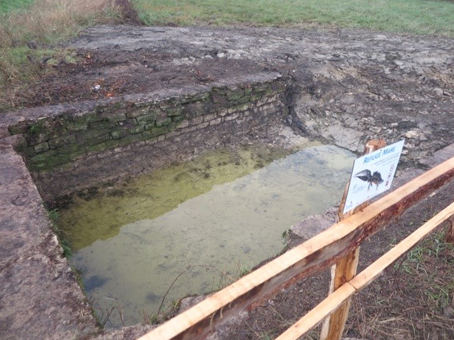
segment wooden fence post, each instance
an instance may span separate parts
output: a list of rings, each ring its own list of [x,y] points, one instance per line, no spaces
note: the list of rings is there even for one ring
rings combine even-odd
[[[454,244],[454,217],[450,217],[448,220],[450,226],[447,231],[446,234],[446,242]]]
[[[328,296],[336,290],[350,280],[356,275],[359,258],[360,247],[357,247],[356,249],[333,265],[331,269],[331,281]],[[325,319],[321,329],[320,340],[340,340],[347,321],[351,298],[349,298],[330,316]],[[339,208],[338,215],[339,221],[344,219],[365,208],[369,204],[369,200],[363,203],[354,209],[344,214],[343,212],[349,188],[349,182],[345,189]],[[371,140],[366,144],[364,154],[370,153],[386,146],[385,140]]]

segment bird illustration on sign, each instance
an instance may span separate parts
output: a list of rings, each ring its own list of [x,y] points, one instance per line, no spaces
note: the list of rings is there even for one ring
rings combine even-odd
[[[364,181],[369,183],[368,187],[368,191],[372,185],[373,184],[375,184],[378,190],[378,185],[382,183],[383,181],[380,172],[376,171],[372,173],[370,170],[366,169],[355,174],[354,176]]]

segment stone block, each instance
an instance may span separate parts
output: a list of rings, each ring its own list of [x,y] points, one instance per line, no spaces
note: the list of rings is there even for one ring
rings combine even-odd
[[[152,112],[138,117],[136,119],[137,124],[141,125],[145,125],[150,123],[154,123],[156,121],[157,117],[158,116],[156,112]]]
[[[99,153],[108,149],[118,146],[119,142],[120,141],[115,140],[111,140],[95,145],[88,146],[87,145],[86,150],[88,154],[93,153]]]
[[[207,111],[205,104],[204,104],[200,102],[196,102],[188,105],[184,107],[184,113],[185,117],[190,118],[192,118],[204,115]]]
[[[81,145],[85,146],[94,145],[98,144],[102,142],[110,139],[110,130],[106,129],[107,130],[90,130],[79,132],[76,135],[76,142]]]
[[[181,99],[181,103],[185,103],[202,102],[206,102],[210,100],[210,96],[211,96],[209,92],[203,92],[205,93],[201,93],[194,95],[192,95],[188,96],[182,100]]]
[[[50,169],[55,167],[69,162],[69,158],[68,155],[56,155],[51,157],[45,162],[49,170]]]
[[[143,141],[144,138],[143,138],[142,134],[138,134],[134,135],[130,135],[123,138],[118,141],[118,146],[123,146],[131,144],[138,142]]]
[[[74,153],[80,150],[84,150],[84,148],[76,144],[68,144],[70,145],[65,145],[56,149],[58,154],[67,155]]]
[[[117,113],[112,115],[111,115],[108,117],[107,118],[108,120],[114,123],[119,123],[117,122],[125,121],[127,118],[125,113]]]
[[[231,107],[232,108],[227,109],[227,113],[229,114],[237,112],[244,112],[250,109],[250,104],[248,103],[249,104],[244,104]]]
[[[128,129],[127,132],[129,132],[131,134],[137,134],[143,132],[145,129],[145,125],[139,125]]]
[[[38,133],[33,132],[35,133],[29,133],[26,135],[27,145],[32,146],[45,142],[49,139],[48,138],[47,134]]]
[[[205,122],[203,123],[202,123],[198,125],[197,124],[197,129],[203,129],[210,125],[210,124],[209,122]]]
[[[142,135],[141,133],[143,140],[148,140],[154,137],[155,137],[151,131],[145,130],[147,131],[142,132]]]
[[[219,111],[218,114],[219,116],[223,117],[229,113],[228,110],[229,109],[223,109]]]
[[[43,163],[49,158],[57,154],[57,151],[55,150],[49,150],[46,152],[42,153],[38,155],[33,156],[29,158],[29,162],[33,164],[39,163]]]
[[[172,122],[178,123],[179,122],[183,121],[185,119],[184,115],[179,115],[181,116],[173,116],[172,118]]]
[[[216,118],[216,114],[208,114],[204,116],[204,120],[205,122],[210,121]]]
[[[162,126],[164,127],[154,127],[150,130],[146,131],[145,130],[142,134],[143,139],[146,140],[160,136],[166,134],[168,131],[168,127],[166,126]]]
[[[41,153],[45,151],[49,150],[49,144],[47,142],[43,142],[43,143],[38,144],[34,146],[34,151],[37,153]]]
[[[187,120],[184,120],[178,123],[176,127],[178,129],[185,128],[189,126],[189,120],[185,119]]]
[[[96,107],[95,112],[89,112],[84,114],[80,116],[78,116],[78,118],[84,120],[87,124],[90,123],[100,121],[104,119],[101,115],[100,112],[101,114],[104,110],[104,108],[102,107]]]
[[[62,136],[51,140],[50,139],[48,143],[50,148],[57,148],[63,146],[63,145],[72,144],[76,143],[76,139],[74,135],[68,135],[66,136]]]
[[[183,113],[183,107],[181,106],[177,106],[179,107],[169,108],[165,109],[165,111],[169,117],[181,116]]]
[[[131,118],[139,117],[140,116],[147,115],[149,112],[150,109],[147,105],[146,107],[138,108],[137,110],[137,108],[133,110],[126,113],[126,117]]]
[[[203,101],[201,102],[208,101],[210,98],[210,93],[208,92],[204,93],[201,93],[193,96],[193,99],[199,101]]]
[[[55,150],[50,150],[47,152],[31,158],[28,163],[29,167],[33,170],[40,170],[38,171],[50,170],[54,167],[63,164],[68,163],[69,159],[68,155],[60,155],[55,153]]]
[[[236,90],[231,90],[226,93],[227,99],[230,101],[234,101],[238,100],[244,96],[244,91],[241,89],[234,89]]]
[[[226,87],[216,87],[212,89],[212,94],[218,94],[222,96],[225,96],[228,91],[229,93],[229,89]]]
[[[172,131],[176,130],[177,125],[178,124],[173,122],[168,125],[167,126],[167,130],[168,132],[172,132]]]
[[[155,137],[158,136],[165,134],[168,132],[168,128],[167,126],[164,126],[160,127],[156,127],[151,129],[151,132]]]
[[[190,120],[190,125],[194,126],[195,125],[201,124],[204,120],[204,117],[197,117]]]
[[[166,126],[167,125],[171,124],[172,121],[170,117],[166,117],[168,118],[158,121],[156,121],[156,127]]]
[[[245,96],[235,101],[234,102],[235,105],[239,105],[247,103],[249,104],[250,103],[253,101],[253,97],[252,95],[249,95]]]
[[[211,97],[212,97],[212,101],[217,104],[222,106],[226,105],[226,104],[228,101],[227,97],[221,94],[217,93],[213,93]]]
[[[91,122],[88,125],[88,129],[91,130],[104,130],[113,128],[115,125],[116,124],[112,122],[107,120],[101,120],[103,121]]]
[[[86,123],[72,123],[68,124],[68,130],[76,132],[83,131],[87,130],[88,126]]]
[[[222,122],[222,118],[218,118],[210,121],[210,126],[217,125],[221,123]]]
[[[225,117],[225,121],[229,121],[237,119],[239,117],[239,113],[237,113],[239,112],[228,115]]]
[[[72,161],[80,159],[86,156],[87,152],[86,154],[85,148],[81,148],[83,149],[80,149],[68,154],[68,157],[70,161]]]
[[[128,135],[128,133],[127,131],[122,129],[123,130],[115,130],[110,132],[110,135],[111,139],[115,140],[123,138]]]
[[[195,126],[189,126],[191,127],[187,127],[181,130],[182,134],[189,133],[194,131],[198,128]]]
[[[174,132],[170,132],[165,135],[166,137],[166,139],[173,138],[180,135],[182,133],[179,131],[172,131]]]
[[[96,138],[96,137],[104,135],[109,134],[110,130],[106,129],[107,130],[92,130],[82,131],[75,134],[76,138],[76,142],[79,143],[90,144],[85,141],[90,140]]]
[[[172,119],[171,118],[167,116],[166,112],[162,112],[158,114],[156,120],[156,127],[159,127],[169,125],[172,121]]]
[[[255,86],[254,87],[252,93],[254,94],[258,94],[262,95],[270,90],[269,84],[265,83],[261,83],[263,84],[258,84]]]

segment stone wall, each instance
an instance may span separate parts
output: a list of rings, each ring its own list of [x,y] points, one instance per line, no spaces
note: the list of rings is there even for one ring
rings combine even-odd
[[[285,96],[286,82],[277,74],[258,74],[248,78],[196,88],[141,95],[127,96],[120,100],[101,101],[56,108],[35,119],[21,120],[8,126],[9,133],[13,135],[19,134],[24,136],[24,141],[19,149],[32,173],[45,200],[64,195],[96,184],[126,176],[152,170],[166,163],[190,156],[198,151],[211,148],[256,134],[266,134],[266,130],[271,121],[280,120],[286,116]]]

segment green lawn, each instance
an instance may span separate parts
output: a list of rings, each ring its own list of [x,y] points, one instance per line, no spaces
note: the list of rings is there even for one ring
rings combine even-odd
[[[237,24],[267,26],[323,25],[362,28],[385,31],[401,32],[419,34],[434,34],[454,36],[454,2],[431,0],[284,0],[190,0],[186,1],[174,0],[132,0],[139,13],[141,19],[148,25],[163,25],[167,24],[188,25],[206,24],[221,25]]]
[[[15,10],[26,8],[26,7],[31,4],[36,0],[0,0],[0,16],[1,16]]]

